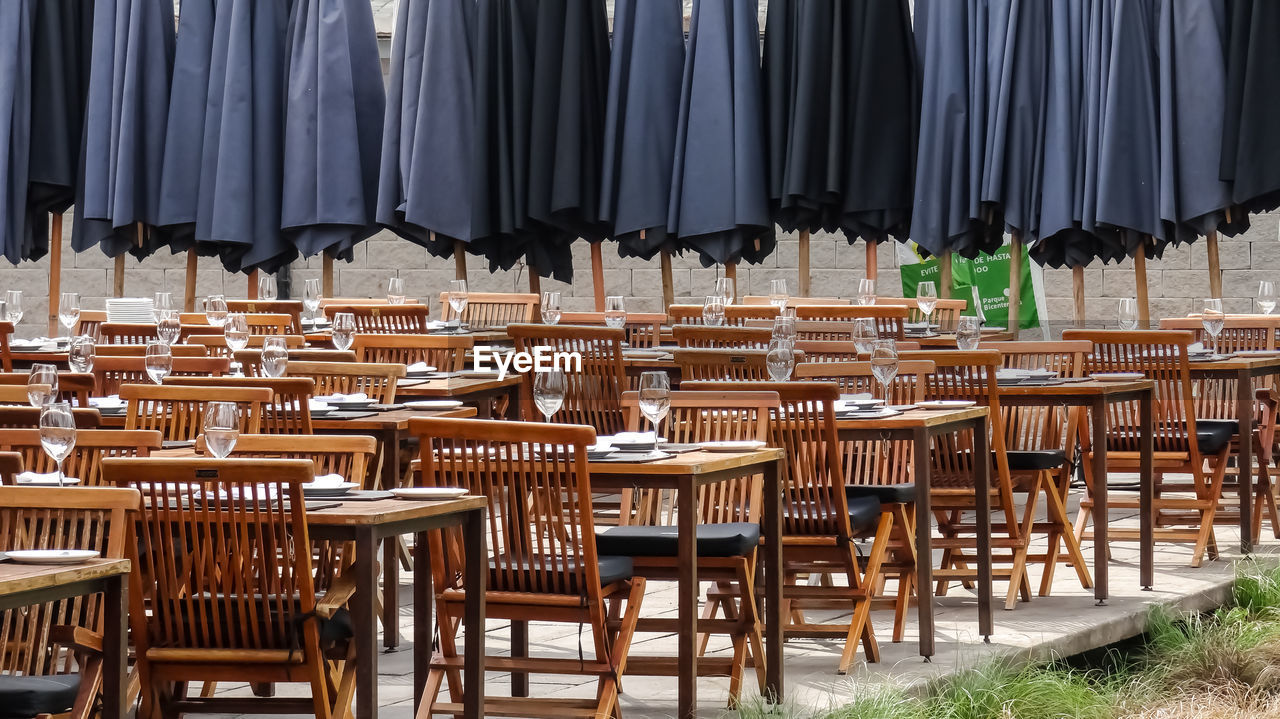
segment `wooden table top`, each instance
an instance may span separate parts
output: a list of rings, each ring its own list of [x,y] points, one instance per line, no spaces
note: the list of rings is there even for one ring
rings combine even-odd
[[[783,450],[773,448],[764,448],[757,450],[744,452],[726,453],[698,451],[677,454],[665,459],[647,463],[613,462],[588,462],[589,470],[592,475],[698,475],[730,470],[776,460],[783,458]]]
[[[1189,364],[1192,371],[1201,373],[1208,372],[1238,372],[1244,370],[1273,369],[1280,369],[1280,354],[1270,356],[1232,356],[1225,359],[1213,361],[1201,361],[1191,360]]]
[[[475,343],[507,343],[511,341],[505,329],[482,329],[469,332],[465,335],[474,339]],[[327,329],[319,331],[303,329],[306,342],[327,345],[331,344],[331,332]],[[441,334],[429,332],[426,334]]]
[[[371,411],[370,416],[357,418],[343,418],[313,417],[312,424],[314,429],[334,430],[373,431],[392,429],[407,429],[409,420],[420,417],[439,418],[465,418],[475,416],[477,412],[475,407],[457,407],[459,408],[436,410],[401,409],[386,411]],[[124,413],[102,416],[101,427],[105,429],[119,429],[125,427],[126,419]]]
[[[1138,380],[1118,382],[1104,382],[1090,380],[1082,382],[1067,382],[1059,384],[1035,385],[1002,385],[998,387],[1000,397],[1035,396],[1102,396],[1131,393],[1155,387],[1154,380]]]
[[[447,515],[486,507],[487,501],[484,496],[466,496],[458,499],[431,501],[400,499],[396,498],[371,501],[342,501],[340,497],[333,500],[342,502],[339,506],[307,511],[307,525],[326,526],[363,526],[385,524]]]
[[[434,398],[446,399],[495,392],[507,389],[522,382],[522,376],[517,373],[511,373],[500,380],[496,377],[486,378],[456,377],[423,380],[403,379],[397,382],[396,396],[407,397]]]
[[[85,563],[72,565],[32,564],[20,564],[10,560],[0,562],[0,597],[26,592],[35,591],[86,581],[125,574],[130,571],[130,562],[125,559],[95,559]]]
[[[837,429],[873,430],[877,429],[894,430],[938,427],[953,423],[969,421],[987,416],[990,410],[984,406],[973,407],[951,410],[934,410],[912,409],[894,417],[857,419],[837,418]]]

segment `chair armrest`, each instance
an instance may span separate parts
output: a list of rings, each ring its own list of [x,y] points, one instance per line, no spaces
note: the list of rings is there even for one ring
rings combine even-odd
[[[317,602],[315,611],[316,615],[326,619],[331,618],[336,612],[347,604],[356,591],[356,584],[349,573],[338,576],[327,591]]]
[[[103,651],[102,638],[100,634],[78,626],[58,625],[50,628],[50,642],[56,644],[82,652],[101,655]]]

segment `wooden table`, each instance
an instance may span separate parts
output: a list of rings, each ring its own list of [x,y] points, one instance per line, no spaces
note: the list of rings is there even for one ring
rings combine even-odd
[[[491,418],[491,400],[504,396],[508,398],[509,410],[518,406],[520,386],[523,380],[521,374],[512,372],[500,380],[496,377],[482,378],[456,377],[423,380],[401,379],[397,385],[396,395],[399,401],[422,399],[454,399],[476,405],[479,418]]]
[[[694,717],[697,713],[698,615],[699,586],[697,568],[696,534],[698,521],[696,502],[699,487],[762,473],[764,479],[761,521],[764,539],[765,605],[763,619],[766,654],[766,685],[763,695],[781,703],[783,697],[782,553],[781,548],[782,524],[780,474],[784,453],[779,449],[762,449],[756,451],[730,454],[701,452],[684,453],[652,463],[625,463],[591,462],[589,466],[593,491],[617,491],[634,488],[651,489],[676,489],[681,509],[677,517],[678,535],[678,660],[674,667],[668,661],[646,662],[643,657],[629,658],[627,670],[629,674],[676,674],[678,678],[678,718]],[[513,623],[512,654],[527,646],[527,634],[517,637]]]
[[[1006,406],[1052,406],[1088,407],[1091,412],[1093,460],[1094,579],[1096,604],[1102,606],[1109,595],[1108,495],[1107,478],[1107,404],[1131,401],[1139,401],[1140,456],[1140,584],[1143,590],[1150,590],[1154,580],[1153,557],[1154,536],[1152,507],[1154,496],[1154,480],[1153,463],[1154,452],[1153,425],[1154,382],[1150,380],[1115,382],[1071,382],[1043,385],[1008,385],[998,387],[1000,402]]]
[[[357,655],[355,719],[372,719],[379,715],[377,662],[379,651],[377,639],[378,543],[414,533],[419,569],[414,574],[414,697],[421,701],[425,688],[432,650],[433,589],[427,550],[432,530],[460,525],[465,549],[465,618],[464,717],[483,717],[484,685],[484,608],[488,561],[484,496],[445,501],[413,501],[396,499],[342,502],[341,506],[307,512],[308,530],[312,538],[355,543],[354,572],[357,589],[350,601]],[[384,633],[395,629],[384,626]]]
[[[1240,544],[1241,552],[1249,554],[1252,550],[1252,504],[1254,488],[1252,437],[1253,433],[1255,400],[1252,380],[1258,377],[1280,375],[1280,356],[1245,356],[1216,361],[1190,361],[1192,379],[1235,379],[1237,384],[1238,451]]]
[[[965,409],[942,411],[911,410],[895,417],[875,419],[837,419],[838,439],[845,441],[906,440],[913,442],[912,471],[915,484],[917,587],[920,654],[927,659],[935,653],[935,631],[932,580],[931,441],[936,436],[970,430],[974,433],[974,457],[989,457],[989,411],[985,406]],[[986,488],[990,486],[990,459],[975,462],[975,503],[977,546],[979,631],[987,642],[993,631],[992,592],[991,527],[989,497]]]
[[[104,719],[124,719],[127,715],[126,705],[128,594],[129,561],[122,559],[100,559],[77,565],[22,565],[9,561],[0,563],[0,611],[99,593],[103,593],[103,681],[101,692]]]

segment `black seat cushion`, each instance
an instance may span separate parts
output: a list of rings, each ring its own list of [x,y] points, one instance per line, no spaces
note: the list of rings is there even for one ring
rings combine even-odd
[[[882,503],[910,503],[916,500],[916,486],[914,482],[888,485],[846,485],[846,493],[851,507],[854,500],[861,497],[873,497]]]
[[[607,529],[597,535],[597,551],[603,555],[661,557],[677,557],[678,537],[677,528],[673,526],[620,526]],[[700,524],[697,528],[697,555],[703,557],[725,557],[744,556],[758,546],[761,534],[759,525],[750,523],[719,523],[715,524]]]
[[[1047,450],[1011,450],[1006,453],[1009,467],[1011,471],[1030,471],[1051,470],[1061,467],[1065,462],[1065,451],[1060,449],[1049,449]]]
[[[68,711],[73,706],[80,684],[80,674],[43,676],[22,676],[0,675],[0,719],[29,719],[41,714],[56,714]]]
[[[872,531],[876,528],[881,512],[881,504],[879,499],[873,496],[863,496],[859,497],[849,497],[848,502],[851,528],[854,534],[861,534]]]
[[[598,564],[601,586],[629,579],[633,576],[633,563],[629,556],[606,556],[602,551],[598,557]],[[491,562],[490,569],[490,588],[505,586],[504,578],[509,570],[499,568]],[[568,572],[575,573],[577,569],[577,560],[570,560],[565,567]],[[576,581],[571,581],[571,591],[581,591],[576,586]],[[524,578],[523,582],[526,586],[531,583],[528,578]]]
[[[1197,442],[1199,450],[1202,454],[1215,454],[1222,450],[1231,440],[1235,435],[1239,427],[1237,420],[1207,419],[1205,420],[1196,420]]]

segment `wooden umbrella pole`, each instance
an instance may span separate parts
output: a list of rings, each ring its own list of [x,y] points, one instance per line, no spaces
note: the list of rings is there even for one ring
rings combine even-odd
[[[540,277],[534,267],[527,264],[526,269],[528,272],[528,282],[529,292],[541,298]]]
[[[603,312],[605,308],[605,285],[603,272],[602,243],[592,242],[590,246],[595,311]]]
[[[190,313],[195,311],[196,281],[197,277],[198,257],[194,248],[187,250],[184,295],[184,303],[183,301],[184,312]]]
[[[118,298],[123,297],[124,293],[125,255],[121,254],[115,258],[114,264],[113,287],[113,296]]]
[[[865,275],[867,279],[875,280],[878,279],[878,242],[869,240],[865,244],[866,259],[865,260]]]
[[[1072,268],[1072,276],[1074,308],[1074,319],[1075,327],[1083,329],[1086,325],[1085,293],[1084,278],[1084,266],[1076,266]]]
[[[738,291],[737,276],[737,262],[725,264],[725,277],[730,280],[735,301],[739,304],[743,304],[742,294]]]
[[[1206,235],[1209,272],[1210,296],[1217,299],[1222,299],[1222,276],[1220,263],[1218,233],[1211,232]]]
[[[940,298],[950,298],[952,293],[951,291],[952,279],[952,253],[948,250],[939,257],[940,273],[938,292]]]
[[[48,334],[54,337],[58,327],[58,317],[60,309],[61,260],[62,254],[63,226],[63,217],[61,213],[52,213],[50,229],[50,264]]]
[[[799,235],[798,258],[798,289],[800,297],[810,297],[811,270],[810,255],[810,231],[802,230]]]
[[[1007,328],[1016,334],[1020,328],[1020,301],[1022,289],[1022,250],[1023,246],[1021,233],[1015,232],[1011,234],[1010,249],[1008,317]]]
[[[465,243],[460,240],[455,239],[453,243],[453,255],[455,267],[455,280],[467,280],[467,265],[466,258]]]
[[[1145,330],[1151,328],[1145,245],[1140,247],[1134,257],[1134,266],[1136,286],[1136,294],[1139,316],[1139,328]]]
[[[258,299],[258,287],[259,271],[255,269],[248,274],[247,281],[248,285],[247,290],[247,299],[254,300]]]
[[[667,308],[674,304],[674,290],[672,264],[671,254],[669,250],[664,249],[660,251],[660,264],[662,280],[663,303],[663,307]]]
[[[334,261],[331,255],[324,253],[322,256],[322,297],[327,298],[334,298]]]

